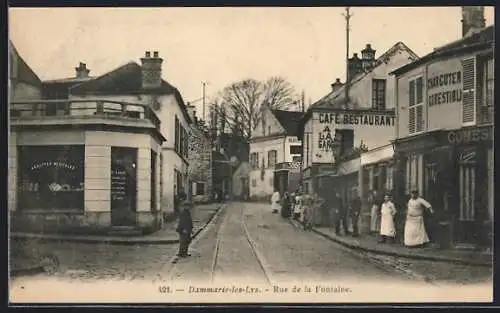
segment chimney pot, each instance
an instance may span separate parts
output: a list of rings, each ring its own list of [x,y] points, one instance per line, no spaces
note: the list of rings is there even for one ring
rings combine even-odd
[[[153,53],[153,57],[156,58],[160,57],[159,56],[159,55],[158,51],[154,51]]]
[[[336,78],[335,84],[336,83],[341,83],[340,78]]]
[[[145,57],[147,58],[151,57],[151,52],[150,51],[146,51],[145,53]]]
[[[353,58],[358,58],[358,54],[356,53],[354,53],[353,56]]]

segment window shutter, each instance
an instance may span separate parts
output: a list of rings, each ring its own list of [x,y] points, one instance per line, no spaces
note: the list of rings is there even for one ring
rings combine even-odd
[[[420,132],[423,131],[423,123],[424,125],[423,116],[423,105],[419,105],[414,108],[416,111],[416,120],[415,124],[416,132]]]
[[[414,107],[410,107],[409,110],[409,132],[410,134],[415,132],[416,130],[415,126],[416,118],[416,108]]]
[[[462,123],[471,123],[475,122],[475,91],[476,69],[475,58],[471,58],[462,61],[462,71],[463,75],[462,80],[463,85],[462,106]]]
[[[409,106],[411,106],[415,105],[415,82],[414,80],[409,82]]]
[[[423,81],[422,77],[420,77],[416,79],[416,103],[419,104],[423,102]]]

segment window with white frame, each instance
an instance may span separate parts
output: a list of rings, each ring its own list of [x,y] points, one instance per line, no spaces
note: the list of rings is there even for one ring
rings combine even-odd
[[[466,125],[470,125],[475,123],[476,107],[476,91],[475,93],[476,85],[476,58],[470,58],[468,59],[462,60],[462,98],[462,122]]]
[[[257,185],[257,180],[256,179],[252,179],[252,187],[256,187]]]
[[[275,150],[272,150],[268,151],[268,165],[269,167],[273,167],[277,162],[277,151]]]
[[[409,81],[409,133],[411,134],[421,132],[424,130],[423,107],[423,88],[424,88],[422,75]]]
[[[250,164],[251,168],[255,169],[259,167],[258,160],[258,153],[256,152],[252,153],[251,152],[250,159]]]
[[[386,108],[386,80],[384,79],[373,79],[372,84],[372,108],[378,110],[385,110]]]

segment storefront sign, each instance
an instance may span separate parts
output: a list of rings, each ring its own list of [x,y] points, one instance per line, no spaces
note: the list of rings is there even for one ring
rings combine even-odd
[[[386,126],[395,126],[395,116],[383,114],[372,114],[360,112],[342,113],[335,113],[319,113],[319,123],[322,124],[354,125]]]
[[[51,167],[62,168],[70,170],[75,170],[76,166],[72,164],[62,161],[42,161],[34,163],[31,165],[30,170],[35,170],[46,167]]]
[[[452,131],[448,132],[447,137],[450,144],[458,145],[460,144],[479,143],[477,142],[492,141],[493,139],[493,130],[490,126],[485,128],[461,129],[462,130]]]
[[[462,72],[460,60],[455,59],[445,61],[432,64],[429,66],[427,76],[427,87],[428,105],[431,106],[458,102],[462,102]]]

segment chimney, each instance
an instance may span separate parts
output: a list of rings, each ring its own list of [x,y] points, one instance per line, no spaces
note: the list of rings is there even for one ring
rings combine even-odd
[[[463,6],[462,9],[462,37],[466,37],[478,32],[485,28],[485,24],[484,7],[482,6]]]
[[[142,89],[153,89],[161,87],[162,81],[161,74],[162,70],[161,66],[162,66],[163,59],[159,57],[159,53],[155,50],[152,57],[150,51],[145,51],[145,57],[141,58],[142,66],[141,70],[142,76]]]
[[[188,102],[186,106],[186,108],[190,117],[193,122],[196,122],[197,117],[196,116],[196,110],[195,106],[192,105]]]
[[[352,59],[351,57],[348,61],[349,75],[349,80],[351,81],[358,73],[362,72],[363,68],[362,67],[362,60],[360,59],[359,58],[357,53],[354,53]]]
[[[377,51],[372,49],[371,44],[366,44],[366,47],[361,51],[362,55],[362,66],[363,70],[367,71],[371,69],[374,66],[375,62],[375,52]]]
[[[89,77],[89,75],[90,69],[87,68],[85,63],[80,62],[78,67],[75,67],[76,75],[75,77],[78,78],[85,78]]]
[[[337,77],[335,82],[331,84],[332,92],[337,90],[344,85],[340,80],[339,77],[338,79]]]

